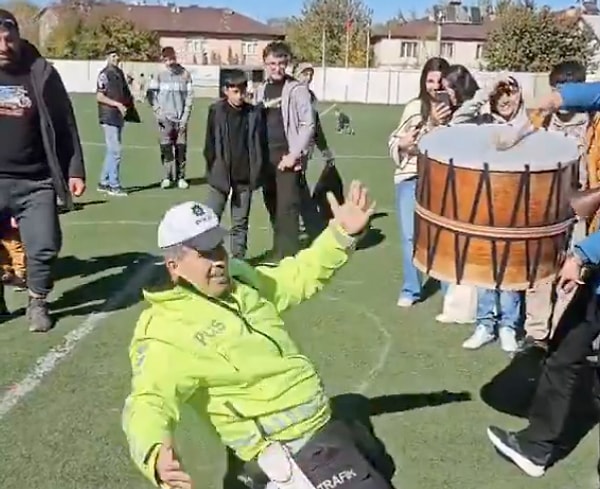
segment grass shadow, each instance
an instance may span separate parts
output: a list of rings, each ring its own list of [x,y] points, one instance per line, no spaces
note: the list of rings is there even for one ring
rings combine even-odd
[[[537,387],[538,381],[542,371],[545,357],[545,352],[541,349],[531,349],[526,353],[518,355],[501,371],[480,389],[480,396],[484,403],[499,412],[513,416],[527,419]],[[593,394],[597,373],[593,367],[584,370],[576,384],[571,402],[569,415],[565,423],[562,434],[555,444],[552,458],[553,464],[567,457],[578,445],[581,441],[599,422],[598,413]]]
[[[120,254],[92,258],[88,260],[80,260],[74,257],[69,257],[65,264],[63,260],[62,278],[78,275],[83,277],[90,276],[101,271],[109,270],[114,272],[96,279],[84,282],[74,288],[67,290],[51,305],[55,318],[59,321],[62,317],[87,315],[96,312],[110,312],[115,310],[124,309],[138,302],[141,298],[141,289],[123,295],[122,300],[116,300],[115,293],[123,288],[124,284],[147,262],[155,257],[145,253],[124,253]]]
[[[333,419],[344,422],[348,427],[356,447],[370,463],[390,484],[396,469],[395,461],[387,452],[385,446],[375,433],[371,418],[378,415],[402,412],[419,408],[440,406],[450,403],[471,401],[471,395],[467,392],[459,392],[437,391],[439,392],[385,395],[371,398],[355,393],[345,394],[333,397],[331,401]],[[240,473],[249,471],[254,487],[261,486],[268,481],[262,473],[255,467],[244,465],[231,451],[227,449],[227,471],[223,481],[223,489],[249,489],[247,485],[240,479]]]

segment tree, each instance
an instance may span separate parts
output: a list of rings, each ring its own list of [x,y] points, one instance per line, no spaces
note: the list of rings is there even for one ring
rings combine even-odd
[[[306,0],[299,17],[293,17],[288,24],[287,39],[294,48],[296,56],[301,59],[319,64],[322,60],[323,32],[325,36],[325,63],[330,66],[344,66],[346,58],[346,42],[348,38],[348,65],[365,67],[366,59],[367,37],[370,33],[370,29],[372,13],[361,0]]]
[[[588,26],[580,21],[578,16],[570,16],[550,11],[546,8],[536,9],[524,4],[504,4],[497,16],[498,24],[488,36],[484,49],[484,57],[487,62],[487,69],[494,70],[525,71],[540,72],[549,71],[553,65],[566,60],[577,60],[587,65],[594,51],[593,36]]]
[[[129,61],[154,61],[160,57],[160,47],[159,38],[156,33],[138,29],[133,23],[117,16],[104,16],[84,18],[77,14],[69,25],[64,25],[62,19],[60,27],[54,30],[48,39],[47,48],[49,55],[70,59],[103,59],[110,48],[118,48],[121,57]]]

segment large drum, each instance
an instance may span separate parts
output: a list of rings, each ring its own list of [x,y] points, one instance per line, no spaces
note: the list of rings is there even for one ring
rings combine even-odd
[[[496,151],[494,141],[496,134],[515,130],[510,126],[461,124],[438,129],[423,136],[419,144],[418,182],[416,200],[414,251],[414,264],[423,272],[441,281],[508,290],[523,290],[554,278],[562,257],[568,246],[574,219],[568,200],[577,188],[579,151],[577,141],[558,132],[539,131],[527,137],[510,150]]]

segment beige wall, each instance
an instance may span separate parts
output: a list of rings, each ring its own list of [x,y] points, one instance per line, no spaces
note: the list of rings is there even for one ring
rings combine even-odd
[[[438,46],[436,40],[392,39],[382,39],[374,44],[374,49],[377,66],[400,66],[412,67],[422,65],[427,58],[438,55]],[[484,65],[481,56],[483,43],[472,41],[443,41],[442,46],[442,55],[451,63],[462,64],[470,68],[478,69]]]
[[[258,65],[262,65],[262,52],[265,47],[270,41],[266,40],[240,39],[224,39],[205,37],[175,37],[163,36],[160,40],[161,46],[171,46],[176,50],[180,62],[187,64],[221,64],[225,65],[229,64]]]

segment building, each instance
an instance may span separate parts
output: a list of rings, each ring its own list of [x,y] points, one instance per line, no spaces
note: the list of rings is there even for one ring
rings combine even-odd
[[[495,24],[493,18],[485,16],[479,7],[468,7],[461,5],[460,0],[452,0],[447,5],[435,7],[431,15],[427,17],[393,25],[388,31],[374,36],[374,52],[377,66],[415,67],[421,66],[428,57],[441,55],[451,63],[462,64],[469,68],[478,69],[483,65],[483,47],[489,33]]]
[[[160,37],[160,46],[172,46],[178,54],[180,62],[187,64],[258,65],[262,63],[262,50],[271,41],[284,38],[281,31],[229,9],[193,6],[181,7],[173,5],[135,5],[119,3],[109,3],[91,6],[85,13],[101,16],[115,15],[130,21],[140,28],[156,32]],[[39,16],[40,32],[40,43],[43,45],[55,26],[60,22],[63,7],[55,6],[44,9]]]

